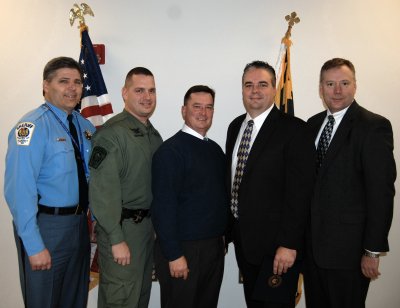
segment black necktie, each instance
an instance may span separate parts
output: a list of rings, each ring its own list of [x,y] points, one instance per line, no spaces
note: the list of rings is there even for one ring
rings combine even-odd
[[[328,149],[330,142],[334,124],[335,124],[335,120],[333,116],[329,114],[328,119],[328,121],[323,130],[320,137],[317,148],[317,171],[321,166],[324,158]]]
[[[80,149],[76,146],[80,144],[78,136],[77,131],[73,122],[73,115],[71,114],[67,117],[69,124],[69,129],[72,136],[76,143],[72,142],[74,147],[75,158],[77,166],[78,175],[79,189],[79,203],[82,208],[86,211],[88,207],[88,186],[84,169],[83,163],[84,163],[81,157]]]
[[[246,164],[250,149],[250,144],[253,126],[254,122],[253,120],[249,120],[242,136],[238,150],[237,157],[237,162],[235,174],[232,187],[231,196],[231,209],[233,216],[237,219],[239,218],[238,209],[238,194],[240,185]]]

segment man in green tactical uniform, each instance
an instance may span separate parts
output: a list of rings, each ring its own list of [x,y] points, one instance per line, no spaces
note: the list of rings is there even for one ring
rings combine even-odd
[[[98,300],[98,308],[123,307],[141,308],[148,307],[150,297],[152,273],[154,233],[149,213],[150,204],[152,200],[151,185],[151,162],[153,154],[162,143],[162,139],[159,133],[152,125],[149,120],[156,107],[156,89],[153,75],[148,69],[141,67],[136,67],[127,74],[122,94],[125,106],[123,111],[105,123],[104,127],[98,131],[93,138],[93,150],[89,164],[91,172],[91,180],[89,186],[90,206],[97,222],[96,231],[99,254],[100,280]]]

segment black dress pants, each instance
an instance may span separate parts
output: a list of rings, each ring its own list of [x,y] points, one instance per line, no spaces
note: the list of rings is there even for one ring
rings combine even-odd
[[[311,252],[308,249],[304,265],[304,269],[303,273],[304,279],[306,306],[310,308],[365,308],[365,303],[369,286],[370,279],[365,277],[361,272],[361,268],[353,270],[327,269],[321,268],[316,264]]]
[[[155,266],[158,279],[160,284],[161,298],[161,308],[217,308],[220,289],[223,277],[224,265],[224,245],[222,237],[209,239],[183,242],[183,247],[184,255],[187,261],[189,270],[188,278],[186,280],[171,277],[169,267],[169,261],[163,256],[159,242],[156,239],[155,250]]]
[[[246,260],[244,256],[243,249],[240,236],[239,223],[235,222],[234,224],[233,235],[235,249],[236,259],[240,270],[243,277],[243,285],[246,304],[248,308],[295,308],[295,295],[289,304],[285,303],[263,302],[252,299],[253,294],[257,279],[261,269],[261,265],[255,265],[250,263]]]

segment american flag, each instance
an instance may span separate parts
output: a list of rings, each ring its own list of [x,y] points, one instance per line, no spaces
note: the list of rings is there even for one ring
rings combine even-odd
[[[97,57],[94,51],[92,43],[87,30],[86,29],[81,32],[81,50],[79,60],[84,76],[83,93],[81,103],[81,114],[91,122],[94,126],[99,127],[103,125],[106,120],[112,117],[113,111],[104,80],[99,66]]]
[[[92,43],[88,33],[87,27],[81,28],[81,50],[79,60],[83,73],[83,92],[81,102],[81,114],[86,118],[97,128],[101,127],[106,121],[108,119],[112,117],[113,111],[104,80],[99,66],[97,57],[94,51]],[[98,254],[97,243],[91,242],[90,284],[89,289],[91,290],[98,285],[99,279],[99,270],[97,258]],[[88,218],[89,229],[92,237],[93,228],[90,211],[89,210]]]

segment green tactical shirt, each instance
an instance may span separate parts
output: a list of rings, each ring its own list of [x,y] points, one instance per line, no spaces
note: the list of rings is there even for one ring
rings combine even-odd
[[[129,209],[149,209],[152,201],[151,184],[151,163],[153,154],[162,143],[162,137],[149,121],[147,126],[125,110],[106,122],[104,126],[93,136],[92,145],[92,155],[89,163],[90,171],[89,191],[90,207],[98,223],[108,235],[112,245],[122,242],[124,238],[120,223],[122,206]]]

